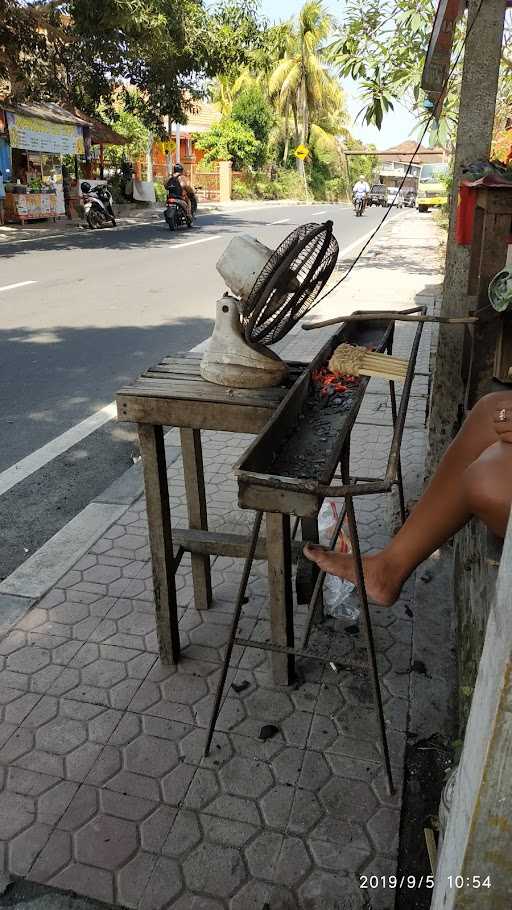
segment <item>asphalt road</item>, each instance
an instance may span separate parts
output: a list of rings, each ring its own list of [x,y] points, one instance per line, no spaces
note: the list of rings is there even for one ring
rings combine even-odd
[[[273,206],[200,216],[195,228],[172,235],[162,222],[1,245],[0,254],[0,494],[7,471],[113,401],[117,389],[166,354],[191,348],[211,335],[216,299],[225,289],[214,265],[233,233],[247,232],[274,248],[297,224],[331,218],[341,251],[373,228],[383,215],[383,209],[370,209],[358,220],[349,207],[320,204],[309,206]],[[132,427],[110,420],[0,495],[0,578],[4,578],[127,469],[137,448]]]

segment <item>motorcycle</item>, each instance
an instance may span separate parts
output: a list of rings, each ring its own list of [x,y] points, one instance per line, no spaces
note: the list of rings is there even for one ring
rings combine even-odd
[[[365,209],[366,195],[365,193],[356,193],[353,198],[353,203],[356,217],[361,217]]]
[[[188,214],[187,207],[183,199],[177,196],[171,188],[168,193],[164,216],[168,226],[171,231],[175,231],[182,226],[192,227],[195,215],[197,211],[197,200],[194,191],[189,192],[191,202],[191,215]]]
[[[116,226],[116,221],[112,205],[113,196],[107,186],[103,185],[99,185],[92,188],[88,182],[82,182],[81,187],[84,200],[85,217],[87,221],[88,225],[91,229],[103,228],[109,224],[114,227]]]

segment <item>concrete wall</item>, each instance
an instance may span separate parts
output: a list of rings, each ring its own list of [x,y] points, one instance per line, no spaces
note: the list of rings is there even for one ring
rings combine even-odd
[[[455,538],[454,569],[454,598],[457,621],[458,701],[459,715],[459,727],[461,738],[465,731],[484,643],[487,624],[492,601],[495,591],[501,544],[485,527],[480,521],[474,520],[464,527]]]
[[[480,662],[450,814],[436,872],[436,882],[431,906],[432,910],[511,910],[512,857],[512,522],[510,522],[500,564],[495,596],[492,601],[486,628],[484,648]],[[489,887],[482,885],[488,879]]]

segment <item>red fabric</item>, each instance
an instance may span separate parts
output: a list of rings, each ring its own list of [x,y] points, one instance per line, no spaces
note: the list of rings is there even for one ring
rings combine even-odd
[[[459,245],[471,245],[473,233],[474,220],[478,187],[474,187],[465,183],[460,183],[455,232],[456,243]]]
[[[512,183],[498,177],[490,176],[486,176],[475,181],[462,181],[460,185],[456,218],[455,237],[457,244],[469,246],[472,242],[475,212],[477,197],[477,192],[480,187],[506,188],[511,189]],[[509,244],[512,244],[512,234],[509,238]]]

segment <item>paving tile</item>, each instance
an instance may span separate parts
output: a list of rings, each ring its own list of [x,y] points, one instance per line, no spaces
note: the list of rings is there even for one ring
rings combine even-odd
[[[121,718],[120,712],[66,699],[61,700],[51,696],[43,696],[23,721],[0,751],[0,763],[7,764],[30,771],[40,772],[70,781],[82,782],[94,765],[113,730]]]
[[[117,709],[126,708],[154,663],[157,655],[143,651],[87,642],[80,650],[49,690],[50,694],[63,695],[73,700],[87,702]]]
[[[32,632],[13,630],[0,641],[0,687],[42,694],[50,689],[62,673],[67,663],[82,648],[82,642],[77,641],[71,642],[66,638]]]
[[[240,852],[231,847],[227,847],[217,844],[213,844],[203,841],[189,853],[182,866],[185,883],[190,890],[206,893],[217,899],[227,899],[237,890],[246,878],[245,866]]]

